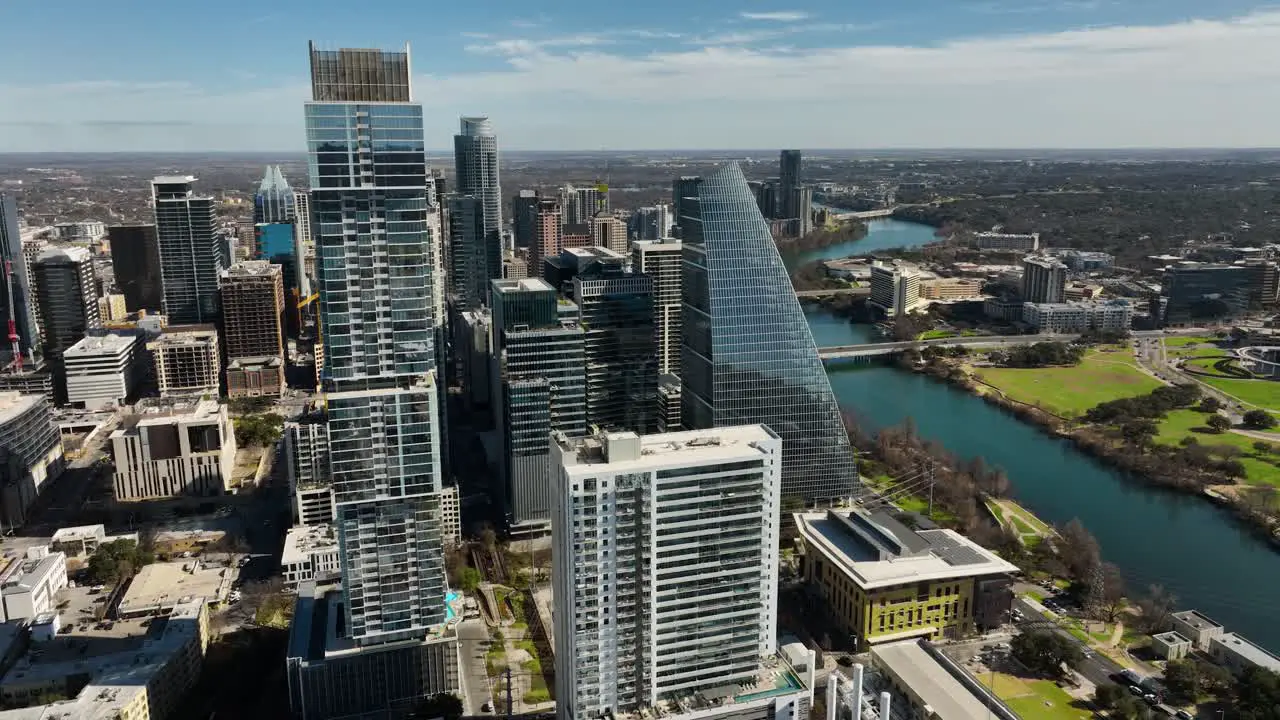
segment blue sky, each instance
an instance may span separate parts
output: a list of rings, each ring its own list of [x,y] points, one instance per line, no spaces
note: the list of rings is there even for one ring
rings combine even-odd
[[[545,1],[291,0],[190,3],[131,0],[48,0],[6,3],[0,46],[0,151],[302,150],[301,104],[307,97],[307,40],[331,47],[412,47],[416,98],[426,109],[429,147],[448,148],[460,114],[489,114],[508,149],[1003,147],[1280,146],[1280,8],[1237,0],[823,0],[776,2],[749,0]]]

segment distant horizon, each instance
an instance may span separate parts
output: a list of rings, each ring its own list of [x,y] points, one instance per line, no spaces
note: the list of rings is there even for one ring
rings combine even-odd
[[[1025,147],[943,146],[830,147],[812,148],[789,146],[763,147],[689,148],[651,148],[589,149],[583,148],[547,149],[499,148],[502,154],[542,155],[569,154],[618,155],[623,154],[672,154],[717,155],[736,153],[777,153],[785,149],[799,150],[806,154],[839,153],[849,154],[884,153],[1257,153],[1280,152],[1280,146],[1202,146],[1029,146]],[[306,157],[306,150],[103,150],[81,151],[54,150],[50,151],[0,151],[0,157],[33,156],[288,156]],[[428,148],[423,152],[427,155],[453,155],[453,148]]]

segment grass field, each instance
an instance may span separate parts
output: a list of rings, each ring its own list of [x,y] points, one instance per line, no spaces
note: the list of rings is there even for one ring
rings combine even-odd
[[[1184,410],[1171,411],[1159,424],[1160,431],[1155,440],[1159,444],[1176,445],[1184,438],[1191,437],[1203,446],[1230,446],[1240,452],[1240,459],[1246,470],[1248,483],[1280,487],[1280,444],[1272,444],[1276,452],[1259,452],[1255,447],[1256,439],[1231,432],[1216,434],[1199,431],[1205,429],[1206,414],[1193,410]]]
[[[994,684],[990,674],[984,674],[978,679],[1009,705],[1012,710],[1025,720],[1080,720],[1091,717],[1092,713],[1075,706],[1075,701],[1064,691],[1052,682],[1045,680],[1024,680],[1002,673],[996,673]]]
[[[1280,411],[1280,381],[1264,380],[1250,380],[1219,377],[1198,377],[1205,383],[1250,405],[1269,410]]]
[[[941,339],[954,337],[958,334],[953,331],[943,330],[931,330],[920,334],[917,340],[928,340]]]
[[[1066,417],[1077,417],[1102,402],[1115,399],[1146,394],[1160,386],[1158,381],[1138,369],[1130,351],[1125,348],[1108,351],[1092,350],[1079,365],[1072,367],[1023,369],[1007,368],[982,368],[978,373],[983,381],[998,388],[1012,399],[1029,404],[1038,405],[1051,412]]]
[[[1244,379],[1237,373],[1245,371],[1239,369],[1234,358],[1217,353],[1206,356],[1191,356],[1184,360],[1184,366],[1200,372],[1219,377],[1238,379]],[[1219,369],[1219,365],[1224,363],[1228,366],[1236,368],[1238,372],[1235,374]]]
[[[1167,349],[1182,348],[1189,346],[1205,344],[1213,344],[1217,342],[1218,338],[1211,336],[1197,336],[1193,337],[1169,337],[1164,339],[1164,344]]]

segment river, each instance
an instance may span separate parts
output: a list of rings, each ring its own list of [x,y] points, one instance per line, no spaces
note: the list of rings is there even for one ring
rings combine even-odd
[[[1275,623],[1273,609],[1280,600],[1280,554],[1237,524],[1228,513],[1199,498],[1150,488],[1127,480],[1121,474],[973,396],[929,378],[884,366],[832,366],[828,374],[839,402],[871,430],[913,419],[921,437],[936,441],[961,457],[983,457],[990,465],[1003,468],[1010,478],[1014,496],[1045,520],[1061,524],[1078,517],[1100,543],[1103,558],[1120,566],[1132,594],[1141,592],[1158,582],[1177,596],[1179,609],[1195,608],[1249,638],[1272,649],[1280,649],[1280,624]],[[865,343],[873,337],[870,327],[853,325],[822,311],[809,312],[810,325],[819,346]],[[924,237],[933,231],[920,225],[914,233],[895,227],[893,236],[877,237],[873,221],[871,235],[853,244],[860,248],[891,247],[892,237]],[[826,258],[867,251],[826,248]]]
[[[867,254],[880,250],[907,247],[916,247],[937,241],[931,226],[888,218],[867,220],[868,232],[863,238],[797,254],[787,258],[788,264],[794,267],[805,263],[823,259],[840,258],[855,254]]]

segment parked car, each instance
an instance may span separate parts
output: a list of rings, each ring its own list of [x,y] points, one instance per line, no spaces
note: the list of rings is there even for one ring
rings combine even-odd
[[[1144,697],[1144,692],[1138,686],[1134,685],[1129,685],[1128,689],[1133,695],[1140,698]]]

